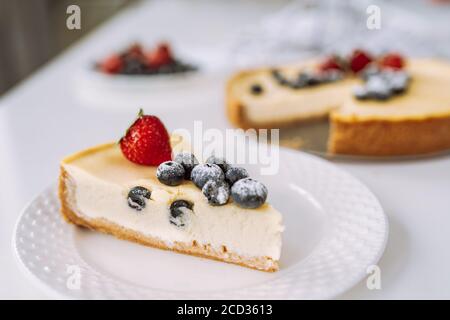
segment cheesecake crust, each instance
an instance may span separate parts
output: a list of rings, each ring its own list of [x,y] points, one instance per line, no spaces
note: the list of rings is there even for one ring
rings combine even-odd
[[[332,115],[330,124],[331,128],[328,143],[328,150],[333,153],[340,154],[382,156],[394,156],[426,154],[433,153],[450,149],[450,115],[420,119],[398,120],[360,120],[356,121],[351,118],[344,118],[336,117]]]
[[[190,255],[201,257],[234,264],[258,270],[269,272],[273,272],[278,271],[279,267],[278,262],[269,257],[244,257],[230,251],[224,246],[219,250],[215,249],[209,244],[204,245],[197,242],[195,240],[191,243],[175,242],[171,245],[157,238],[149,236],[121,226],[111,222],[106,219],[90,219],[85,217],[77,208],[74,196],[76,186],[70,183],[70,177],[66,170],[61,165],[60,170],[58,195],[61,203],[61,214],[66,221],[73,224],[115,236],[115,237],[148,246],[165,250],[169,250]]]

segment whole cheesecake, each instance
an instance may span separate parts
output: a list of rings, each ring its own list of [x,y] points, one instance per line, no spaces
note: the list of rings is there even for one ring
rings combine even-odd
[[[324,81],[320,84],[298,88],[291,84],[285,85],[274,73],[273,69],[260,69],[240,72],[231,78],[227,84],[226,99],[227,114],[231,122],[236,126],[244,128],[279,128],[300,125],[306,121],[330,118],[330,131],[328,141],[328,149],[329,153],[380,156],[426,154],[450,149],[450,91],[448,87],[450,80],[450,63],[441,60],[431,59],[408,59],[403,68],[408,74],[410,80],[407,88],[404,92],[380,99],[368,99],[355,96],[354,88],[365,81],[353,74],[345,74],[336,81]],[[276,69],[287,79],[291,79],[303,70],[310,70],[317,67],[318,61],[280,67]]]
[[[61,202],[61,212],[66,220],[77,225],[86,227],[145,245],[218,260],[265,271],[277,271],[281,251],[282,215],[266,202],[257,208],[243,208],[231,200],[223,205],[212,206],[202,192],[192,181],[186,180],[176,186],[164,185],[157,177],[157,167],[136,164],[128,160],[117,143],[109,143],[84,150],[66,158],[60,163],[59,194]],[[147,190],[146,197],[142,203],[139,199],[130,199],[130,190]],[[174,153],[181,152],[189,147],[178,138],[178,142],[171,147]],[[180,202],[190,204],[174,215],[172,211],[173,205]]]

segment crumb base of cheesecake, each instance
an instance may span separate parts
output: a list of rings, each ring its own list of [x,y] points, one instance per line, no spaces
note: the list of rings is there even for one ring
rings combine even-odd
[[[430,117],[422,119],[398,120],[377,120],[355,121],[351,119],[341,119],[332,115],[330,122],[331,128],[328,143],[328,149],[331,153],[342,154],[380,156],[395,156],[429,154],[444,151],[450,149],[450,115],[445,117]]]
[[[62,167],[60,168],[59,187],[58,194],[60,199],[62,216],[67,222],[101,232],[112,235],[118,238],[130,241],[155,248],[174,251],[180,253],[201,257],[234,264],[262,271],[271,272],[279,271],[278,262],[269,257],[246,257],[230,251],[223,245],[220,250],[213,247],[209,244],[204,245],[197,242],[195,240],[191,243],[175,242],[170,245],[162,240],[121,226],[105,219],[91,219],[87,218],[81,213],[77,209],[72,198],[74,190],[70,190],[67,182],[69,177],[67,171]]]

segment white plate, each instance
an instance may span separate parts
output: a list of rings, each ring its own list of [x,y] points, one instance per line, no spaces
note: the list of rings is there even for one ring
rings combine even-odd
[[[283,244],[280,271],[275,273],[266,273],[228,264],[151,248],[116,239],[110,236],[78,228],[65,222],[59,213],[59,205],[55,186],[49,188],[43,192],[26,207],[18,221],[13,240],[14,251],[23,270],[47,289],[61,297],[77,298],[172,299],[300,299],[332,298],[352,287],[366,276],[366,271],[369,266],[377,263],[384,249],[388,233],[387,219],[377,199],[361,182],[327,162],[314,156],[283,149],[280,153],[280,171],[278,175],[259,177],[269,187],[269,201],[282,212],[286,229],[283,235]],[[81,271],[80,288],[73,287],[73,265]]]

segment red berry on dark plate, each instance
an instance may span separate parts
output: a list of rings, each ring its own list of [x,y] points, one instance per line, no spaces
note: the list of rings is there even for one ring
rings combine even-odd
[[[151,67],[157,68],[172,63],[174,59],[173,59],[170,47],[166,44],[162,43],[164,44],[161,44],[154,50],[147,55],[148,62]]]
[[[171,160],[171,155],[172,153],[169,134],[160,119],[155,116],[149,115],[144,115],[142,109],[139,112],[138,117],[127,131],[124,137],[122,137],[119,143],[123,154],[128,160],[137,164],[146,165],[157,166],[163,162]]]
[[[401,69],[404,67],[405,63],[404,59],[401,54],[395,53],[387,53],[389,54],[384,55],[379,62],[379,65],[383,68]]]
[[[114,54],[105,59],[104,61],[100,63],[100,70],[106,73],[114,74],[120,72],[123,66],[123,61],[119,55]]]
[[[126,52],[128,54],[138,56],[142,56],[144,55],[143,50],[141,45],[137,43],[135,43],[131,45]]]
[[[362,50],[358,49],[357,49],[355,50],[354,50],[349,60],[350,68],[354,73],[357,73],[365,68],[369,63],[373,61],[373,58],[366,52]]]

